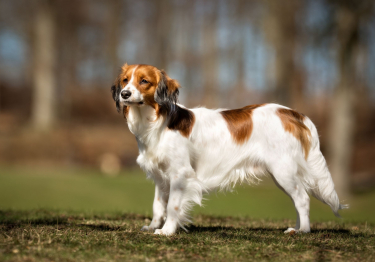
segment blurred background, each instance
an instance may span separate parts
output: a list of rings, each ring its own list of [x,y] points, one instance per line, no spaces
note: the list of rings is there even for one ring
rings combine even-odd
[[[0,208],[56,208],[104,210],[108,209],[150,213],[153,193],[152,184],[147,182],[135,162],[138,152],[136,141],[128,130],[125,120],[117,113],[110,92],[110,87],[123,63],[133,64],[146,63],[163,69],[182,84],[179,101],[189,107],[236,108],[251,104],[272,102],[285,105],[309,116],[316,125],[321,138],[321,150],[326,157],[340,197],[355,204],[349,216],[366,218],[375,214],[371,205],[375,200],[375,6],[373,0],[201,0],[74,0],[0,0]],[[244,206],[229,204],[227,209],[221,206],[226,200],[221,196],[201,212],[277,217],[284,217],[278,196],[264,204],[275,207],[261,211],[262,202],[251,202],[256,212],[244,211]],[[266,181],[262,189],[239,189],[239,203],[248,197],[255,200],[269,190]],[[289,211],[293,214],[293,208],[286,196],[281,196]],[[232,194],[229,199],[238,197]]]

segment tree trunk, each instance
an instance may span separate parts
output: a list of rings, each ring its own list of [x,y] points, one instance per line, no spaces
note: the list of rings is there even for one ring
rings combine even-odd
[[[111,78],[117,75],[121,65],[121,63],[118,58],[118,51],[117,53],[119,42],[119,36],[121,35],[120,28],[121,30],[122,0],[113,0],[108,2],[109,6],[110,4],[111,15],[107,25],[108,27],[108,36],[109,38],[107,43],[108,49],[109,65],[112,70]]]
[[[236,81],[234,89],[235,91],[233,96],[234,98],[234,102],[233,106],[235,108],[244,106],[248,104],[248,97],[246,96],[247,92],[246,85],[246,74],[245,70],[246,66],[245,39],[246,34],[245,25],[250,23],[249,19],[247,12],[250,8],[249,3],[245,0],[236,0],[236,10],[235,25],[236,29],[240,35],[238,38],[238,42],[236,43],[235,48],[233,55],[236,65],[237,63],[236,70],[237,74]]]
[[[354,89],[350,87],[345,87],[345,80],[342,80],[336,90],[333,100],[333,104],[330,128],[330,153],[329,157],[330,163],[330,169],[334,182],[336,190],[340,198],[348,198],[350,194],[350,184],[353,143],[355,120],[354,106],[355,98]]]
[[[58,1],[56,7],[59,11],[55,17],[56,29],[60,34],[55,35],[56,47],[58,50],[59,56],[56,62],[56,68],[60,68],[58,72],[56,72],[56,77],[58,80],[56,85],[58,89],[57,94],[58,99],[55,103],[59,104],[59,108],[58,112],[60,121],[62,120],[69,121],[72,117],[72,111],[73,89],[77,86],[76,69],[78,59],[77,48],[78,44],[77,29],[80,21],[79,18],[83,8],[82,8],[81,4],[76,4],[73,11],[71,6],[67,5],[64,1]]]
[[[292,98],[291,94],[293,91],[293,77],[295,69],[294,55],[296,44],[296,24],[295,20],[299,5],[298,1],[282,1],[266,0],[266,6],[267,10],[264,16],[264,29],[267,40],[274,52],[274,61],[271,60],[272,64],[268,69],[272,71],[273,81],[272,85],[273,101],[288,106],[292,106]]]
[[[55,95],[55,61],[56,63],[55,32],[56,28],[53,11],[52,4],[50,1],[40,0],[36,9],[36,12],[34,24],[35,35],[33,64],[33,89],[32,114],[31,116],[32,126],[35,130],[42,131],[46,131],[50,129],[55,122],[56,118]]]
[[[204,91],[202,104],[209,108],[218,107],[218,84],[216,80],[217,78],[217,49],[216,42],[217,20],[217,8],[218,2],[212,0],[210,1],[205,1],[204,4],[208,5],[212,5],[212,10],[206,11],[208,12],[204,15],[203,36],[203,53],[202,57],[203,59],[202,63],[203,67],[203,85]]]
[[[156,61],[158,69],[159,68],[167,70],[168,66],[169,56],[170,41],[171,21],[171,12],[172,14],[171,1],[169,0],[161,0],[159,1],[155,1],[157,6],[156,11],[157,9],[156,18],[155,43]]]
[[[338,195],[344,199],[350,197],[350,186],[351,168],[355,127],[355,62],[358,49],[359,19],[358,15],[351,9],[345,6],[338,5],[336,18],[337,24],[338,55],[337,60],[339,71],[339,79],[338,84],[335,89],[333,100],[333,105],[330,126],[330,145],[329,152],[330,168]]]

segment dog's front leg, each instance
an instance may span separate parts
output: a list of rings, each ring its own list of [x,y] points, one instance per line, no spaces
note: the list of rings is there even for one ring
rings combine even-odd
[[[141,231],[150,231],[154,233],[155,229],[159,229],[162,227],[165,220],[166,214],[166,209],[168,201],[168,190],[163,187],[159,181],[155,181],[155,193],[153,205],[153,218],[149,226],[146,226],[146,225],[142,227]]]
[[[185,195],[186,197],[187,185],[188,185],[187,180],[187,176],[186,172],[181,172],[176,175],[172,175],[170,179],[170,190],[168,203],[167,208],[167,218],[164,225],[162,229],[155,230],[155,234],[167,235],[171,235],[175,233],[179,226],[183,222],[186,210],[184,210],[186,203],[184,200]]]

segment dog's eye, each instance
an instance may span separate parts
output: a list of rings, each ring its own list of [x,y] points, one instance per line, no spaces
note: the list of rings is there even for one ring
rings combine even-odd
[[[125,83],[129,82],[128,81],[128,79],[126,78],[122,81]]]
[[[146,84],[149,83],[146,79],[142,79],[141,82],[142,83]]]

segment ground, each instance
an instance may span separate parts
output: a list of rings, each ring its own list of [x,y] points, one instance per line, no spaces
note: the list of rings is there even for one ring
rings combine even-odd
[[[214,194],[205,201],[206,208],[196,208],[192,214],[194,222],[188,228],[190,232],[180,231],[172,237],[159,236],[140,231],[141,226],[150,223],[153,186],[138,170],[124,173],[117,177],[106,177],[93,170],[36,170],[28,168],[10,168],[1,167],[0,173],[0,261],[189,261],[193,260],[216,261],[342,261],[375,261],[375,226],[373,205],[375,198],[374,192],[354,196],[350,201],[351,209],[342,211],[343,220],[335,218],[327,206],[313,199],[311,211],[312,234],[284,234],[283,231],[294,224],[294,211],[289,199],[271,183],[266,182],[256,187],[239,187],[234,193]]]
[[[344,225],[339,225],[333,222],[315,223],[310,234],[283,234],[284,225],[290,221],[267,220],[199,215],[195,217],[195,223],[189,227],[189,232],[182,231],[171,237],[158,236],[153,234],[140,231],[141,226],[149,222],[150,217],[133,214],[93,214],[61,212],[56,212],[45,210],[33,210],[31,211],[1,211],[0,216],[0,260],[19,261],[158,261],[187,261],[201,259],[208,261],[262,261],[266,260],[279,261],[292,261],[309,260],[323,261],[327,260],[338,261],[373,261],[375,257],[375,236],[374,227],[349,223]]]

